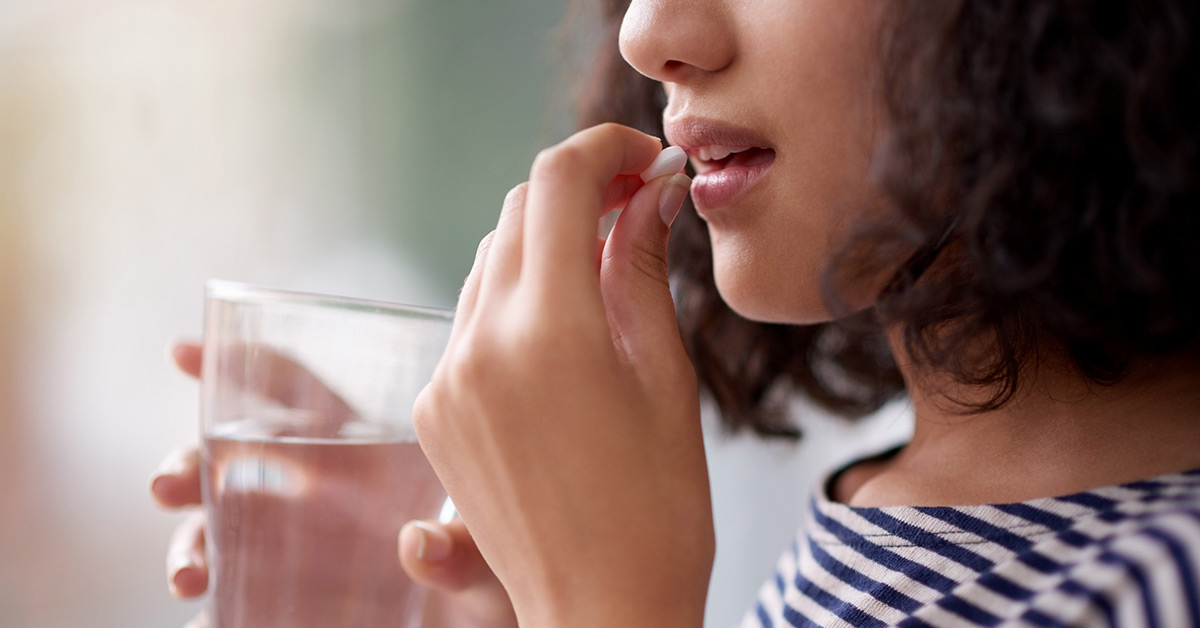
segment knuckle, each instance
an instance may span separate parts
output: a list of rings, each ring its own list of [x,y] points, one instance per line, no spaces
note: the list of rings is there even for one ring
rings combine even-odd
[[[601,142],[628,142],[652,144],[657,144],[661,149],[661,140],[629,126],[614,122],[606,122],[581,132],[581,136]]]
[[[501,362],[493,341],[481,338],[479,334],[468,333],[454,348],[448,358],[447,381],[453,390],[478,392],[487,388],[493,370],[492,366]]]
[[[438,401],[442,395],[438,392],[439,384],[435,381],[427,385],[418,395],[413,404],[412,415],[413,429],[419,441],[424,444],[440,439],[441,434],[441,426],[440,415],[444,408]]]
[[[503,227],[506,230],[515,229],[520,223],[520,218],[524,209],[526,200],[528,184],[529,183],[525,182],[513,188],[506,194],[498,221],[496,231],[500,231]]]
[[[475,258],[474,266],[478,267],[480,263],[485,257],[493,242],[496,234],[496,230],[492,230],[481,239],[477,247]]]
[[[424,387],[418,394],[413,404],[412,411],[412,418],[415,428],[419,434],[423,426],[427,426],[432,417],[432,388],[434,384],[432,382]]]
[[[496,231],[492,230],[487,233],[480,241],[477,247],[477,258],[489,248],[496,235]]]
[[[522,325],[514,327],[508,341],[513,345],[513,355],[521,355],[524,362],[532,364],[549,354],[548,340],[553,334],[548,328],[530,325]]]
[[[506,212],[512,209],[523,205],[526,197],[529,184],[528,182],[522,182],[508,191],[504,199],[502,211]]]
[[[613,134],[618,134],[626,132],[630,127],[614,122],[609,121],[600,124],[594,127],[595,132],[606,135]]]
[[[572,175],[587,167],[588,157],[585,151],[581,148],[572,144],[565,143],[539,151],[534,161],[531,173],[531,180],[541,180],[565,177]]]

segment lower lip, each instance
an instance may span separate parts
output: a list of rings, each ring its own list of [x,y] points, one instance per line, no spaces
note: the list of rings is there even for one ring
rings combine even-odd
[[[774,162],[773,155],[769,160],[750,166],[734,166],[699,174],[694,178],[691,188],[691,197],[698,212],[709,212],[729,205],[755,185],[766,173]]]

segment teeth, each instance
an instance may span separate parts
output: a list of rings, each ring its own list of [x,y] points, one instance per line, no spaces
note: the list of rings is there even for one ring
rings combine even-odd
[[[697,155],[701,161],[718,161],[724,159],[732,154],[746,150],[746,148],[739,148],[724,146],[707,146],[697,149]]]

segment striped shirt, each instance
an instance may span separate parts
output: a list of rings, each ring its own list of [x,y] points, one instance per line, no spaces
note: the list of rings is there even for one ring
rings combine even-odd
[[[811,501],[805,527],[778,563],[776,574],[761,588],[757,604],[744,618],[742,628],[805,626],[839,627],[926,626],[1098,626],[1183,628],[1200,626],[1200,470],[1070,495],[1010,504],[958,507],[903,507],[857,508],[829,501],[821,489]]]

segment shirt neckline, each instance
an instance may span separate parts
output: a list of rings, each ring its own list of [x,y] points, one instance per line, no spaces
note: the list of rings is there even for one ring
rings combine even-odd
[[[971,536],[984,538],[1014,535],[1031,538],[1058,532],[1088,518],[1111,517],[1114,511],[1144,510],[1174,499],[1190,500],[1194,504],[1200,501],[1200,468],[1131,482],[1099,487],[1065,495],[1037,498],[1020,502],[967,505],[858,507],[835,501],[830,497],[832,487],[841,473],[860,462],[883,460],[895,455],[903,444],[843,465],[821,478],[811,500],[809,530],[820,531],[844,541],[847,534],[871,538],[875,542],[910,544],[911,537],[894,533],[909,526],[931,535],[949,538],[965,534],[964,522],[971,525]]]

